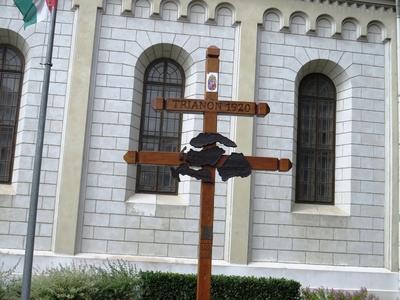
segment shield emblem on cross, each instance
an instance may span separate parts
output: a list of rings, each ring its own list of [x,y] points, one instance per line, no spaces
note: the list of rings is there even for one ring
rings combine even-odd
[[[218,92],[218,73],[217,73],[211,72],[213,73],[208,73],[207,76],[206,91],[209,92]]]

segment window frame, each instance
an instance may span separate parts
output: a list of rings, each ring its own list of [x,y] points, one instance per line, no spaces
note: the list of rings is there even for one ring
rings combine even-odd
[[[171,58],[162,57],[151,62],[147,67],[144,74],[143,87],[141,106],[141,115],[139,137],[138,150],[142,151],[142,144],[144,136],[143,132],[145,120],[146,119],[145,115],[147,92],[150,85],[162,86],[162,97],[165,98],[166,87],[170,87],[172,86],[181,88],[181,93],[180,98],[183,98],[185,93],[186,79],[184,70],[180,64]],[[151,191],[149,190],[139,189],[139,183],[141,170],[141,166],[138,164],[136,174],[135,193],[149,194],[172,195],[177,195],[179,186],[178,182],[176,178],[175,191],[162,191],[158,190],[158,181],[159,169],[164,166],[156,166],[156,188]],[[182,83],[179,84],[165,83],[167,74],[166,69],[169,63],[177,67],[181,75]],[[153,67],[162,62],[164,63],[163,76],[163,83],[148,80],[149,74]],[[183,114],[182,113],[178,113],[179,115],[178,144],[178,149],[182,148],[181,147]],[[165,109],[160,112],[160,128],[162,128],[164,119]],[[161,129],[159,137],[159,143],[163,138]]]
[[[296,169],[295,188],[295,203],[302,204],[335,205],[335,198],[336,156],[336,128],[337,106],[337,94],[336,87],[332,80],[327,76],[321,73],[312,73],[305,76],[300,82],[298,90],[298,105],[297,128],[297,140],[296,163],[297,171]],[[332,191],[330,196],[331,200],[329,202],[317,200],[317,176],[318,172],[317,155],[314,155],[314,180],[311,184],[315,185],[313,201],[298,200],[299,187],[298,189],[299,181],[299,174],[298,170],[301,145],[301,123],[302,119],[301,106],[302,98],[311,96],[301,94],[303,84],[305,84],[307,80],[317,80],[317,92],[319,89],[319,84],[318,82],[321,77],[330,84],[331,91],[333,92],[334,98],[320,95],[312,96],[317,103],[316,106],[316,121],[318,121],[319,101],[329,101],[334,104],[333,113],[333,137],[334,139],[332,148],[328,151],[331,151],[333,156],[333,161],[331,177]],[[315,154],[325,149],[320,147],[319,146],[317,141],[318,135],[318,122],[316,122],[315,131],[316,142],[315,145]]]
[[[21,51],[16,47],[12,45],[8,44],[0,44],[0,48],[4,48],[5,50],[10,49],[14,51],[19,58],[21,62],[20,71],[16,71],[8,70],[0,68],[0,84],[3,78],[3,74],[8,73],[16,74],[20,74],[20,83],[18,89],[17,95],[16,112],[14,124],[14,130],[12,140],[12,149],[10,157],[10,167],[8,175],[8,181],[0,181],[0,185],[8,185],[12,184],[13,171],[14,167],[15,157],[16,141],[17,137],[18,129],[19,118],[23,83],[24,79],[25,67],[25,58]],[[6,50],[3,55],[0,59],[3,63],[5,60]]]

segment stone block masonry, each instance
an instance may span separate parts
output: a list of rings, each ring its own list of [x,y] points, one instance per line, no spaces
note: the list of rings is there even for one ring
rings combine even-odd
[[[182,65],[186,74],[185,98],[202,98],[204,91],[204,63],[206,47],[214,44],[221,49],[220,100],[232,100],[233,71],[236,41],[235,36],[236,29],[230,26],[218,25],[209,25],[160,19],[149,18],[145,16],[120,16],[120,4],[114,1],[109,1],[100,22],[98,50],[96,56],[96,73],[94,97],[92,107],[87,172],[87,179],[83,219],[81,251],[97,253],[96,244],[102,253],[134,255],[191,258],[197,258],[199,203],[199,183],[192,180],[185,180],[180,184],[178,196],[167,196],[168,200],[160,202],[147,202],[148,195],[135,194],[135,175],[131,178],[127,177],[134,167],[126,165],[122,158],[129,147],[136,147],[139,133],[142,97],[143,73],[147,65],[156,58],[167,57],[175,60]],[[214,242],[214,259],[224,259],[224,243],[227,185],[219,181],[216,187],[216,220],[214,224],[215,237]],[[200,117],[188,115],[183,120],[182,145],[187,144],[201,127],[202,121]],[[230,126],[230,118],[221,117],[218,125],[223,134],[229,136]],[[181,204],[183,198],[187,204]]]
[[[383,159],[384,141],[384,96],[385,92],[384,79],[385,73],[384,58],[385,52],[383,43],[361,42],[259,29],[258,57],[259,61],[258,77],[258,96],[269,99],[271,112],[268,118],[256,120],[256,155],[287,155],[295,162],[292,174],[266,174],[259,171],[254,177],[254,190],[252,240],[252,260],[259,262],[271,262],[378,267],[383,267],[384,232],[382,227],[384,214],[384,175],[385,167]],[[295,203],[297,122],[297,88],[302,78],[309,73],[321,73],[327,75],[335,83],[337,91],[336,134],[335,204],[330,206],[312,205],[303,205]],[[377,228],[373,227],[374,222],[382,224]]]
[[[14,46],[23,54],[25,61],[25,70],[22,90],[12,183],[7,187],[0,188],[0,222],[3,228],[0,239],[0,248],[7,249],[24,249],[28,214],[30,189],[32,178],[33,161],[41,90],[41,81],[43,77],[43,68],[41,64],[44,60],[48,29],[46,22],[39,23],[24,30],[22,18],[13,1],[1,1],[0,6],[0,44],[8,44]],[[59,158],[62,145],[62,139],[64,120],[64,112],[68,83],[69,66],[74,22],[74,13],[70,10],[71,0],[60,0],[55,35],[52,72],[51,77],[44,144],[36,233],[35,250],[41,250],[50,251],[53,240],[53,229],[56,201],[56,193],[59,170]]]
[[[96,6],[92,12],[98,19],[94,51],[92,84],[88,117],[86,145],[77,247],[71,246],[68,253],[145,256],[189,259],[197,257],[199,199],[200,183],[183,178],[177,196],[135,194],[136,170],[121,159],[125,151],[138,146],[144,71],[151,61],[163,57],[174,59],[182,66],[186,75],[185,97],[202,98],[204,91],[204,53],[209,44],[221,47],[220,99],[231,100],[244,91],[251,80],[246,81],[241,77],[256,78],[256,99],[267,101],[272,110],[266,119],[257,119],[254,130],[253,155],[289,157],[296,163],[297,126],[297,91],[301,78],[312,72],[323,73],[333,80],[337,91],[335,184],[335,205],[327,206],[314,205],[306,206],[295,203],[295,182],[296,164],[291,174],[274,174],[258,172],[252,176],[250,250],[237,261],[238,254],[229,253],[238,243],[225,228],[235,231],[240,221],[228,219],[238,211],[228,200],[233,187],[219,181],[216,190],[214,232],[214,259],[245,263],[248,256],[250,261],[262,264],[267,262],[367,267],[383,267],[386,253],[384,231],[387,227],[385,210],[387,183],[384,178],[391,170],[385,169],[388,136],[385,122],[390,91],[385,88],[389,81],[391,58],[382,40],[392,35],[389,20],[385,31],[380,23],[370,21],[394,16],[387,9],[379,10],[362,7],[349,9],[361,22],[352,27],[349,19],[341,25],[341,4],[301,3],[311,17],[286,9],[282,12],[264,7],[264,26],[258,31],[258,44],[254,44],[254,51],[242,51],[241,42],[251,40],[250,27],[257,28],[257,21],[249,25],[245,10],[235,11],[229,4],[213,7],[215,3],[207,1],[208,7],[192,6],[184,1],[162,3],[160,11],[148,1],[132,1],[108,0]],[[11,0],[1,2],[0,23],[0,42],[14,45],[25,55],[26,63],[15,155],[13,185],[0,187],[0,248],[23,249],[31,178],[42,70],[40,65],[44,51],[45,22],[23,31],[19,14]],[[66,97],[71,87],[71,46],[74,42],[74,21],[83,19],[79,13],[91,10],[86,2],[65,0],[60,3],[46,134],[37,233],[37,249],[51,251],[54,243],[54,220],[57,216],[57,194],[60,177],[60,156],[74,149],[63,146],[63,132],[66,128]],[[189,115],[183,118],[182,145],[186,145],[202,128],[201,116]],[[219,120],[219,132],[233,136],[244,127],[250,133],[254,127],[222,116]],[[246,74],[238,61],[247,61],[241,51],[252,57],[257,53],[257,73]],[[317,12],[322,14],[326,7],[332,8],[336,20],[313,16]],[[334,21],[339,32],[332,32]],[[79,200],[76,192],[73,202],[77,204]],[[235,17],[241,22],[233,25]],[[233,1],[238,9],[242,5]]]

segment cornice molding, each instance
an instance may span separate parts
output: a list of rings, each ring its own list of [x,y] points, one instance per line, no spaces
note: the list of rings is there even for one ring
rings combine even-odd
[[[295,2],[300,1],[310,4],[338,7],[342,9],[348,8],[352,9],[363,10],[370,13],[375,12],[382,14],[390,14],[394,13],[396,9],[395,0],[367,0],[363,1],[359,0],[291,0]],[[222,3],[227,3],[232,5],[237,8],[241,8],[243,0],[204,0],[208,7],[209,17],[213,18],[216,7]],[[122,10],[123,14],[130,13],[132,12],[134,0],[122,0]],[[158,15],[162,0],[150,0],[153,9],[152,14]],[[185,12],[192,1],[190,0],[177,0],[181,7],[181,11]],[[253,2],[255,6],[263,6],[265,0],[251,0],[248,2]],[[72,0],[76,3],[88,0]],[[186,16],[186,12],[181,15]],[[246,4],[247,7],[252,5]],[[286,4],[282,4],[281,6]],[[239,17],[238,21],[240,21]],[[102,0],[95,0],[98,1]]]
[[[344,6],[362,8],[368,9],[372,8],[376,10],[394,12],[396,7],[395,2],[394,0],[380,0],[382,1],[376,0],[368,0],[364,1],[356,0],[301,0],[299,1],[308,2],[314,2],[324,4],[335,4],[340,6]]]

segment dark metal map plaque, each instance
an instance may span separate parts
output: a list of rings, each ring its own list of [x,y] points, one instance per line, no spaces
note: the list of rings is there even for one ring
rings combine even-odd
[[[226,151],[217,146],[215,146],[210,148],[204,149],[200,151],[190,150],[186,153],[183,152],[184,161],[190,165],[193,166],[215,166],[225,152]]]
[[[232,153],[229,157],[224,163],[221,167],[217,168],[218,172],[221,177],[223,181],[227,181],[230,178],[239,176],[243,178],[248,176],[251,175],[251,167],[249,163],[245,157],[242,153]]]
[[[171,168],[171,172],[173,177],[180,181],[179,175],[187,175],[195,178],[204,182],[210,183],[214,181],[212,179],[211,172],[208,170],[203,168],[198,170],[190,168],[188,164],[184,163],[179,166],[179,167],[175,168]]]
[[[225,146],[230,147],[237,147],[236,143],[218,133],[200,133],[197,137],[193,138],[190,142],[190,145],[197,148],[201,148],[210,145],[214,144],[218,142]]]
[[[191,140],[190,144],[193,145],[207,147],[199,152],[192,149],[185,153],[186,146],[181,152],[183,160],[186,164],[180,165],[177,169],[171,168],[172,176],[179,180],[179,175],[187,175],[206,182],[210,179],[206,175],[208,171],[203,169],[197,170],[191,169],[190,167],[195,166],[199,167],[208,166],[216,167],[217,164],[225,152],[225,151],[217,146],[208,146],[216,143],[217,141],[226,145],[235,145],[230,147],[236,147],[235,143],[226,137],[220,134],[200,134]],[[229,178],[236,177],[246,177],[251,175],[251,166],[244,155],[240,153],[232,153],[221,165],[217,166],[217,170],[223,181],[227,181]]]

